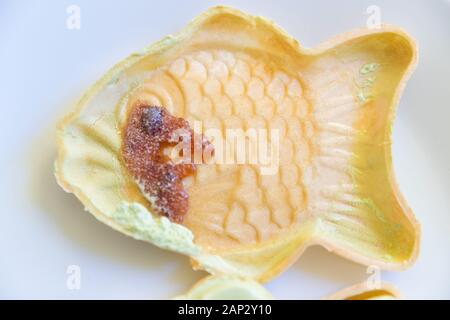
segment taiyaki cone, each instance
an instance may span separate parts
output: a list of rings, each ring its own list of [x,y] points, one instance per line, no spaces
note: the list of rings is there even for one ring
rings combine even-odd
[[[397,27],[382,26],[378,29],[363,29],[343,34],[313,49],[302,48],[296,41],[269,21],[225,7],[215,7],[199,16],[177,35],[167,37],[120,62],[92,87],[79,102],[76,107],[58,126],[59,153],[56,163],[56,177],[66,191],[74,193],[99,220],[128,235],[190,256],[196,269],[204,269],[213,274],[228,274],[265,281],[285,270],[311,245],[319,245],[356,262],[392,270],[402,270],[414,262],[418,254],[420,228],[396,184],[391,159],[391,133],[397,104],[404,87],[416,64],[417,52],[415,42]],[[225,130],[254,128],[277,131],[279,139],[279,157],[272,174],[264,174],[258,164],[199,164],[194,175],[185,181],[189,200],[189,209],[181,225],[158,215],[125,166],[121,154],[123,131],[129,111],[137,103],[165,107],[172,115],[186,119],[193,128],[198,120],[204,131],[214,128],[225,134]]]

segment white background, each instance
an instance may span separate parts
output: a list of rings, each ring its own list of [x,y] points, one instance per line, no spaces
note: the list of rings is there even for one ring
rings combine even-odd
[[[417,39],[420,45],[420,65],[408,84],[400,104],[394,132],[393,158],[398,179],[403,192],[422,224],[423,239],[420,257],[413,267],[402,273],[383,272],[383,280],[394,283],[407,298],[450,298],[450,12],[450,2],[445,0],[297,1],[181,1],[177,0],[107,1],[78,0],[68,1],[0,1],[0,191],[0,298],[169,298],[186,290],[205,273],[192,271],[186,258],[128,238],[110,229],[85,212],[74,196],[64,193],[56,184],[52,172],[55,155],[54,131],[56,120],[67,112],[69,105],[91,84],[114,64],[135,50],[181,28],[191,19],[212,5],[225,4],[239,8],[251,14],[262,15],[275,21],[306,46],[313,46],[334,35],[367,24],[366,8],[372,4],[380,6],[383,21],[403,27]],[[292,268],[265,286],[278,298],[317,298],[366,279],[366,269],[327,252],[323,248],[315,247],[309,249]],[[81,7],[81,30],[67,30],[66,25],[66,9],[71,3]],[[66,267],[73,264],[81,267],[81,290],[68,290],[66,286]]]

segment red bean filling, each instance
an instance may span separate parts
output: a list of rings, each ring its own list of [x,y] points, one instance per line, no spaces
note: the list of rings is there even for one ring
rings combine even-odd
[[[167,147],[176,145],[183,139],[184,143],[189,143],[192,156],[197,148],[201,153],[202,148],[209,148],[213,146],[204,138],[195,134],[186,120],[170,115],[165,108],[138,104],[130,112],[124,133],[122,151],[124,161],[127,168],[139,184],[150,201],[153,209],[159,214],[168,217],[172,222],[181,223],[188,210],[188,195],[183,185],[182,179],[194,173],[197,166],[191,161],[192,157],[181,162],[175,162],[162,152]]]

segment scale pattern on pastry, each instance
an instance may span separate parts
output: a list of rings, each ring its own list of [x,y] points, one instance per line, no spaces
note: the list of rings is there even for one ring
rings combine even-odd
[[[94,86],[79,103],[76,110],[60,123],[58,136],[60,149],[56,167],[58,180],[65,190],[75,193],[96,217],[121,232],[192,257],[195,267],[205,269],[212,273],[227,273],[263,280],[273,277],[295,261],[307,247],[318,244],[360,263],[393,270],[404,269],[416,260],[420,237],[419,226],[396,184],[391,161],[391,130],[397,104],[406,80],[416,65],[416,50],[413,40],[398,28],[384,26],[380,29],[355,31],[340,36],[312,50],[300,47],[297,42],[271,23],[259,17],[252,17],[233,9],[218,7],[210,10],[195,20],[181,34],[166,38],[121,62]],[[189,197],[189,208],[182,224],[172,224],[154,214],[146,198],[121,162],[121,135],[128,110],[138,102],[151,106],[164,106],[173,116],[185,118],[195,131],[197,120],[202,123],[205,132],[209,127],[222,130],[258,128],[279,130],[279,168],[274,175],[261,175],[258,165],[199,164],[194,175],[184,180]]]

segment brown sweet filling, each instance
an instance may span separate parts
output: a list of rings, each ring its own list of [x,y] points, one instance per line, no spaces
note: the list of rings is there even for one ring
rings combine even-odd
[[[192,160],[195,151],[213,147],[203,136],[197,136],[190,127],[188,122],[182,118],[178,118],[169,114],[165,108],[140,104],[136,104],[130,112],[123,136],[122,154],[126,166],[141,187],[157,213],[167,217],[174,222],[181,223],[188,210],[188,195],[183,185],[183,178],[193,174],[196,170],[196,166]],[[168,147],[177,145],[181,143],[188,144],[192,157],[180,157],[181,161],[174,162],[164,151]]]

